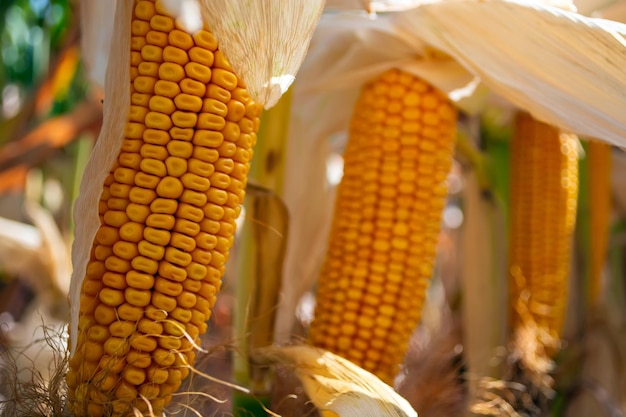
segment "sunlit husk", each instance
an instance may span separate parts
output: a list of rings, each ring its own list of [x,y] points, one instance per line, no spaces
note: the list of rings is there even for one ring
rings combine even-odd
[[[269,108],[273,106],[292,83],[306,53],[311,36],[323,9],[325,0],[277,0],[257,1],[235,0],[201,0],[202,16],[215,35],[235,72],[242,78],[253,100]]]
[[[315,405],[321,410],[329,410],[342,417],[418,417],[416,412],[407,401],[398,394],[389,386],[372,374],[341,357],[324,350],[304,345],[299,346],[275,347],[257,350],[257,360],[273,363],[278,363],[293,367],[295,373],[302,383],[307,394]]]
[[[626,83],[625,25],[610,21],[590,18],[568,11],[535,2],[489,0],[480,2],[468,1],[433,2],[397,16],[397,24],[417,39],[425,41],[448,54],[480,77],[482,82],[495,92],[540,120],[578,134],[601,138],[614,144],[623,146],[626,142],[626,115],[622,110],[626,105],[626,97],[623,87]]]
[[[111,47],[111,58],[107,68],[105,88],[105,100],[116,104],[104,106],[103,122],[100,134],[84,172],[74,211],[75,225],[75,238],[72,249],[72,258],[73,270],[69,296],[71,312],[70,325],[71,348],[72,352],[76,345],[79,308],[79,295],[90,254],[91,246],[100,222],[98,214],[98,203],[105,179],[114,163],[124,137],[127,115],[130,104],[130,95],[128,87],[130,83],[130,54],[122,54],[113,52],[130,50],[130,32],[125,29],[130,26],[133,2],[121,2],[116,9],[115,22]]]
[[[81,0],[80,5],[81,39],[81,55],[89,79],[97,86],[104,87],[110,47],[112,38],[115,13],[117,5],[117,0],[110,0],[105,2],[98,0]]]

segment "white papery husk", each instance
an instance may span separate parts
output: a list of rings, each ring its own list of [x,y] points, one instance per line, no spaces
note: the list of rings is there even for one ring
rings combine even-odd
[[[272,107],[293,82],[307,50],[313,32],[322,12],[326,0],[267,0],[263,1],[229,0],[202,0],[202,15],[216,37],[235,72],[243,79],[250,94],[254,100],[268,108]]]
[[[535,118],[579,135],[598,138],[619,146],[626,144],[626,79],[626,25],[608,20],[589,18],[576,13],[534,2],[507,0],[464,1],[452,0],[427,4],[397,16],[397,24],[407,35],[412,35],[416,41],[425,41],[452,56],[481,79],[490,89],[518,107],[531,113]]]
[[[266,108],[272,107],[292,83],[306,53],[310,38],[324,7],[325,0],[273,0],[252,2],[244,0],[161,0],[171,13],[184,21],[187,28],[192,31],[201,29],[204,20],[220,44],[220,49],[225,55],[236,73],[244,82],[252,98]],[[108,61],[112,36],[113,20],[117,1],[83,0],[81,4],[83,42],[82,47],[90,79],[99,86],[104,87],[106,66]]]
[[[417,417],[417,413],[404,398],[374,375],[349,361],[337,355],[325,350],[305,345],[279,347],[275,346],[255,351],[255,359],[261,363],[265,362],[285,364],[293,368],[295,374],[301,382],[308,396],[316,407],[321,410],[330,410],[342,417],[377,417],[381,416],[396,417]]]
[[[104,88],[106,72],[107,68],[116,8],[117,4],[117,0],[110,0],[106,1],[96,0],[82,0],[80,4],[81,32],[81,55],[89,80],[100,88]]]
[[[115,58],[108,61],[105,86],[105,101],[102,127],[97,141],[85,169],[81,182],[79,194],[74,207],[75,229],[75,237],[72,248],[72,262],[73,268],[69,293],[70,307],[70,351],[74,352],[77,341],[80,292],[91,252],[92,244],[100,223],[98,212],[98,205],[105,180],[116,160],[124,138],[127,116],[130,103],[130,92],[128,87],[130,83],[130,53],[119,53],[119,51],[130,51],[130,26],[132,17],[133,1],[123,1],[116,5],[113,34],[110,44],[110,55]],[[90,23],[97,26],[95,22]],[[111,105],[106,103],[116,103]]]

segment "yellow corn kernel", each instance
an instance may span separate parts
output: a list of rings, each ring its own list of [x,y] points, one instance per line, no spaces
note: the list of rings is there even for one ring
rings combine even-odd
[[[228,114],[228,108],[226,103],[229,103],[231,99],[231,94],[226,90],[218,86],[214,85],[210,85],[208,88],[206,93],[208,97],[203,100],[203,104],[202,111],[208,113],[213,114],[217,116],[224,117]]]
[[[158,269],[158,261],[148,258],[144,256],[138,256],[131,261],[131,265],[134,270],[138,272],[142,272],[148,274],[154,274]]]
[[[164,367],[169,367],[174,363],[175,359],[175,354],[168,350],[161,348],[156,348],[152,353],[152,358],[159,366]]]
[[[181,64],[173,62],[166,62],[160,65],[158,75],[161,80],[169,81],[175,83],[179,83],[186,75],[185,70]]]
[[[183,282],[183,289],[194,294],[201,290],[202,286],[202,283],[196,280],[192,279],[188,279],[184,281]],[[186,270],[188,273],[188,277],[192,278],[189,275],[189,270],[187,266]],[[201,265],[194,261],[192,264],[196,264]]]
[[[200,225],[195,222],[190,221],[185,219],[177,219],[173,230],[176,232],[182,233],[188,236],[195,237],[200,231]]]
[[[212,72],[210,68],[196,62],[188,62],[184,67],[184,69],[186,76],[192,79],[203,83],[208,84],[212,76]]]
[[[116,309],[120,319],[129,321],[134,322],[138,321],[143,315],[143,309],[138,307],[133,306],[128,303],[124,303]]]
[[[166,35],[165,37],[161,34],[151,31],[146,35],[146,40],[148,44],[143,47],[141,51],[141,58],[145,61],[159,63],[163,62],[163,50],[162,46],[166,40]]]
[[[131,25],[131,29],[132,35],[137,36],[145,36],[148,32],[150,29],[150,25],[148,22],[140,20],[133,20],[132,24]]]
[[[178,48],[174,46],[166,46],[163,53],[163,57],[166,62],[164,63],[174,63],[183,66],[189,62],[189,57],[186,51],[182,49]],[[181,81],[184,76],[179,79],[171,80],[177,82]],[[184,69],[181,73],[184,74]],[[166,79],[165,76],[161,78]]]
[[[165,253],[163,248],[169,243],[171,236],[169,231],[155,228],[151,227],[146,227],[144,230],[144,236],[147,242],[149,242],[160,247],[158,251],[152,248],[145,243],[141,243],[140,251],[144,250],[151,254],[157,254],[158,260],[162,258],[161,252]]]
[[[168,39],[170,44],[176,47],[180,48],[184,50],[188,50],[194,46],[193,38],[187,33],[176,29],[168,32]]]
[[[132,349],[128,352],[126,360],[128,364],[134,367],[139,368],[146,368],[151,365],[152,361],[149,353],[139,351]],[[145,376],[144,372],[141,373]]]
[[[155,85],[154,90],[155,94],[162,96],[171,98],[175,98],[181,91],[180,86],[176,83],[171,81],[165,80],[159,80]]]
[[[113,356],[119,357],[124,355],[128,352],[129,346],[128,341],[125,339],[117,337],[112,337],[106,340],[103,347],[105,351],[108,355]]]
[[[168,175],[174,177],[180,177],[187,172],[188,168],[187,159],[173,156],[169,156],[165,162],[166,166]]]
[[[198,98],[203,105],[203,98],[206,93],[207,88],[205,84],[196,80],[189,78],[185,78],[179,83],[183,94],[186,94]],[[185,103],[181,103],[184,105],[178,108],[182,110],[190,110],[185,108]],[[202,108],[193,111],[200,112]],[[194,104],[198,102],[197,100],[194,100]]]
[[[451,166],[456,126],[454,107],[445,96],[415,76],[392,69],[364,87],[355,107],[344,157],[344,175],[338,191],[326,258],[319,281],[315,317],[310,330],[310,340],[312,344],[332,351],[351,360],[390,383],[399,369],[410,337],[419,320],[420,311],[432,270],[434,251],[423,250],[428,245],[436,246],[445,196],[446,179]],[[431,128],[437,133],[435,141],[419,130],[410,128],[412,122],[402,114],[423,113],[426,95],[434,104],[433,108],[451,115]],[[232,151],[232,160],[245,164],[252,155],[237,148],[233,151],[224,148],[219,155],[227,156]],[[226,198],[242,193],[244,185],[231,181]],[[411,191],[402,202],[399,190],[402,180],[410,185]],[[254,127],[243,115],[237,122],[242,132]],[[374,347],[374,330],[385,343],[382,349]],[[411,166],[411,177],[403,178],[401,173],[404,166]],[[421,167],[428,167],[431,173],[422,176],[414,174]],[[420,236],[424,242],[410,244],[409,236]],[[233,98],[244,98],[243,93],[233,90]],[[434,193],[433,188],[443,189],[444,193]],[[391,334],[398,338],[393,344],[390,340]],[[423,176],[429,178],[429,184],[422,180]]]
[[[208,148],[200,146],[196,146],[193,151],[193,157],[199,160],[206,162],[213,163],[219,159],[219,152],[215,149]]]
[[[160,197],[172,199],[177,199],[183,192],[185,188],[181,180],[175,177],[169,176],[165,176],[158,184],[156,189],[157,193]]]
[[[177,306],[175,298],[165,295],[161,293],[155,292],[152,298],[152,305],[159,309],[160,309],[166,312],[170,312],[174,310]]]
[[[142,224],[148,216],[150,214],[149,207],[143,205],[131,203],[127,206],[126,213],[131,221]],[[102,242],[103,245],[107,243]],[[114,242],[111,242],[111,246]]]
[[[143,142],[158,145],[164,145],[168,143],[170,139],[168,132],[156,129],[144,129],[143,134]]]
[[[114,289],[123,290],[126,288],[126,284],[125,279],[123,274],[111,272],[110,271],[103,274],[102,279],[102,284],[106,285],[106,286]]]
[[[181,282],[185,280],[187,276],[186,275],[186,271],[182,268],[175,265],[169,262],[160,262],[158,269],[159,274],[163,277],[177,282]]]
[[[180,180],[184,186],[184,189],[188,189],[201,192],[204,192],[208,191],[211,185],[209,179],[193,173],[187,172],[180,177]],[[178,196],[183,193],[181,188],[181,192]]]
[[[171,281],[160,277],[157,277],[154,288],[157,291],[163,294],[174,297],[179,295],[183,291],[183,287],[180,283]]]
[[[171,115],[175,111],[177,107],[172,99],[167,97],[159,96],[152,96],[149,101],[148,106],[150,110],[168,115]],[[153,156],[144,156],[147,157],[155,157]],[[162,64],[161,67],[164,65],[166,64]],[[160,157],[156,159],[161,159]]]
[[[115,321],[109,325],[109,330],[112,335],[119,338],[128,338],[134,333],[135,329],[135,324],[130,322],[124,321]]]
[[[147,290],[139,290],[131,287],[125,289],[124,295],[127,302],[132,305],[138,307],[144,307],[150,304],[151,292]]]

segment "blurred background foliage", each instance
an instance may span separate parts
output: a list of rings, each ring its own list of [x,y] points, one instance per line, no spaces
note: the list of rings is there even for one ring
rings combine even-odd
[[[0,45],[2,53],[0,55],[0,84],[3,90],[0,99],[2,107],[1,119],[5,121],[17,115],[23,106],[25,97],[34,95],[37,88],[46,78],[54,61],[72,39],[67,39],[73,35],[75,17],[72,10],[71,2],[66,0],[3,0],[0,4]],[[68,109],[77,101],[81,99],[81,83],[72,81],[72,92],[58,98],[53,113],[61,112]],[[3,136],[3,140],[9,139]]]
[[[89,85],[84,74],[80,56],[80,39],[77,0],[1,0],[0,5],[0,217],[33,225],[32,213],[28,213],[25,202],[34,202],[52,216],[55,231],[63,240],[57,244],[67,246],[71,239],[71,206],[76,194],[80,176],[95,137],[94,122],[97,126],[101,116],[98,108],[89,103]],[[13,273],[11,266],[3,258],[0,264],[0,312],[8,312],[17,320],[33,288]],[[42,254],[41,258],[47,259],[47,254]]]

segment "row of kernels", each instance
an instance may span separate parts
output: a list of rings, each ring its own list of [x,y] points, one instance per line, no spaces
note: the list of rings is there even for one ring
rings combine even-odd
[[[422,259],[435,253],[422,247],[435,242],[413,242],[412,236],[438,229],[437,217],[430,212],[439,210],[439,204],[420,206],[416,201],[428,201],[441,196],[440,189],[433,193],[418,191],[431,188],[435,183],[445,181],[437,171],[449,165],[450,155],[444,158],[438,148],[447,144],[424,144],[416,136],[407,141],[408,133],[450,138],[450,131],[429,128],[436,121],[450,118],[448,110],[438,110],[434,96],[418,97],[403,87],[383,85],[363,94],[363,101],[377,108],[354,118],[351,127],[351,137],[346,154],[344,175],[336,208],[341,211],[333,225],[335,232],[329,245],[328,260],[321,275],[327,278],[319,289],[316,316],[317,325],[312,327],[312,340],[344,353],[352,360],[385,377],[390,378],[389,364],[397,365],[406,345],[405,339],[390,342],[394,335],[406,334],[419,318],[419,307],[424,298],[426,283],[431,271]],[[385,106],[395,104],[413,106],[422,124],[409,123],[402,126],[403,118],[390,116],[394,111]],[[387,338],[377,349],[372,342]],[[388,101],[377,93],[397,97]],[[403,293],[412,294],[410,301],[401,297]],[[378,118],[381,124],[377,129],[372,123]],[[343,331],[336,326],[343,323]],[[402,314],[401,321],[394,316]],[[395,112],[402,113],[399,105]],[[405,103],[395,103],[402,98]],[[381,355],[383,344],[385,355]],[[386,123],[392,126],[383,128]],[[428,129],[438,132],[433,134]]]

